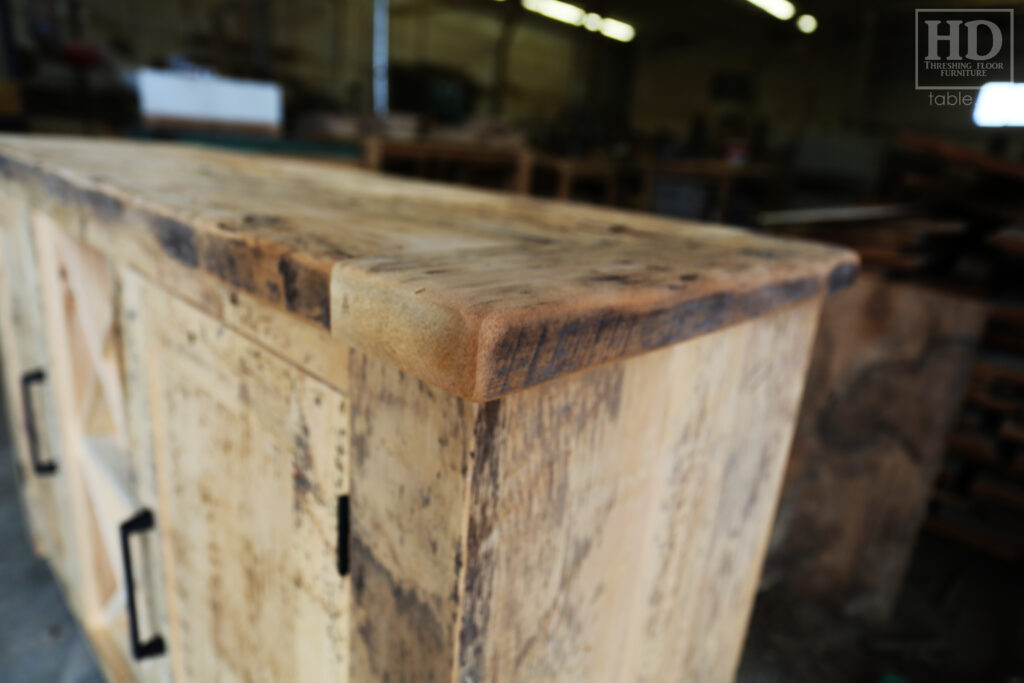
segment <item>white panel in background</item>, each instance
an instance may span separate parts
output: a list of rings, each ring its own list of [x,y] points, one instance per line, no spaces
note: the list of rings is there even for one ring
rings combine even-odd
[[[211,75],[143,68],[136,73],[136,84],[142,116],[147,119],[177,119],[190,121],[281,128],[283,116],[283,95],[279,85],[272,82],[234,79]]]
[[[992,82],[984,85],[978,94],[973,113],[974,124],[981,127],[1024,126],[1024,83],[1000,82]]]

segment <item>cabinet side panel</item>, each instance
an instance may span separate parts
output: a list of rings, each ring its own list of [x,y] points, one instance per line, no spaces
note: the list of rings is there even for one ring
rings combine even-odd
[[[451,681],[455,630],[463,556],[462,544],[466,511],[466,482],[477,407],[423,382],[391,366],[353,351],[349,373],[352,393],[352,540],[353,621],[352,681]]]
[[[816,300],[676,346],[577,375],[507,397],[489,411],[485,429],[478,434],[468,533],[465,606],[460,626],[459,681],[730,681],[740,654],[793,429],[820,304]]]

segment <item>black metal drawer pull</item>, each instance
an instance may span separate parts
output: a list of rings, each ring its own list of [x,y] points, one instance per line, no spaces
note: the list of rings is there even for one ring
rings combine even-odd
[[[162,637],[157,635],[146,642],[140,642],[131,557],[129,546],[129,538],[132,533],[141,533],[152,529],[155,525],[153,516],[150,510],[144,509],[120,525],[120,536],[126,586],[131,648],[133,656],[138,660],[163,654],[165,650],[165,645]]]
[[[349,572],[349,550],[350,528],[350,512],[349,495],[338,497],[338,532],[337,555],[337,562],[339,574],[343,576],[347,576]]]
[[[30,458],[34,472],[39,475],[51,475],[57,472],[57,465],[55,461],[44,462],[41,457],[39,440],[34,411],[31,400],[31,385],[45,381],[46,375],[44,369],[34,369],[22,375],[21,382],[22,401],[24,412],[26,433],[29,444]]]

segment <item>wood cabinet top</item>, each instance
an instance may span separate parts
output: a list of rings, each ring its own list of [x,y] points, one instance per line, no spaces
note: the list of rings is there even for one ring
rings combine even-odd
[[[846,285],[856,276],[857,258],[851,251],[795,240],[779,239],[721,226],[666,219],[650,215],[393,178],[331,164],[224,152],[170,144],[33,136],[0,136],[0,171],[81,212],[83,219],[117,226],[116,235],[286,309],[330,331],[333,336],[465,398],[481,402],[571,372],[689,339]]]

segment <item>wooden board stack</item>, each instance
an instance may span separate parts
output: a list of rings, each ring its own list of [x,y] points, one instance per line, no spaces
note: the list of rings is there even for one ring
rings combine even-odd
[[[942,463],[947,435],[958,412],[986,315],[985,305],[918,286],[888,282],[874,274],[864,274],[853,287],[831,299],[823,312],[764,578],[765,598],[787,605],[811,601],[844,617],[878,623],[888,618],[899,593],[915,541],[925,518],[932,489]]]
[[[925,528],[1001,558],[1024,562],[1024,432],[1024,309],[1024,203],[1020,189],[1024,186],[1024,164],[920,136],[906,135],[902,144],[919,162],[914,186],[917,200],[965,221],[964,236],[959,240],[955,255],[947,259],[949,283],[988,303],[990,312],[961,413],[948,442],[948,451]]]
[[[854,287],[829,301],[821,325],[755,619],[755,629],[791,649],[795,659],[842,662],[833,677],[852,680],[856,675],[844,655],[863,649],[864,635],[874,633],[893,611],[918,533],[923,529],[1009,559],[1024,559],[1024,459],[1020,426],[1024,410],[1024,280],[1022,276],[1024,208],[1019,190],[1024,166],[912,136],[904,140],[906,173],[893,204],[774,212],[763,216],[770,231],[839,243],[859,251],[866,273]],[[817,652],[821,631],[856,625]]]
[[[927,527],[930,531],[950,537],[998,557],[1024,563],[1024,350],[1020,347],[1024,336],[1024,306],[1017,304],[993,305],[983,343],[983,350],[974,368],[963,409],[949,441],[946,463],[940,478]]]
[[[542,681],[729,680],[737,663],[770,529],[822,300],[856,274],[856,256],[845,250],[620,212],[382,178],[361,171],[154,144],[0,137],[0,308],[4,369],[31,527],[112,680]]]

